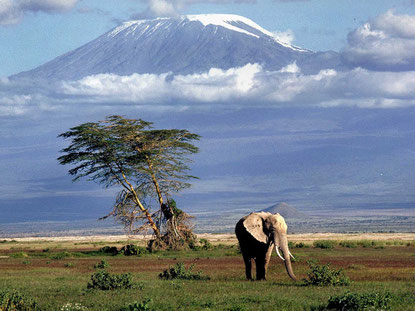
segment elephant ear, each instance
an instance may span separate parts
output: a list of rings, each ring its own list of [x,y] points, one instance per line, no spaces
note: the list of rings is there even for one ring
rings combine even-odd
[[[263,218],[265,213],[251,213],[251,214],[247,216],[243,223],[243,224],[245,228],[254,238],[260,242],[267,244],[269,239],[267,235],[265,233],[263,229],[264,222],[264,218]]]

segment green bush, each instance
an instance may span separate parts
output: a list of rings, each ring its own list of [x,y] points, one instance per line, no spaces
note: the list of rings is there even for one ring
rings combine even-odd
[[[17,291],[0,291],[0,310],[5,311],[33,311],[40,310],[38,303],[33,299]]]
[[[190,241],[188,245],[189,245],[189,248],[195,251],[204,250],[210,250],[214,248],[214,246],[206,239],[200,239],[197,243],[196,239],[195,241]],[[224,245],[221,246],[217,248],[224,248]]]
[[[199,242],[201,244],[201,248],[204,250],[209,250],[213,248],[213,245],[206,239],[200,239]]]
[[[179,263],[172,267],[170,265],[169,269],[164,270],[163,272],[159,274],[159,278],[169,280],[176,279],[197,280],[208,280],[211,278],[208,276],[203,276],[201,271],[195,272],[192,271],[192,270],[194,266],[193,263],[187,270],[183,263],[179,262]]]
[[[298,242],[300,243],[296,243],[294,247],[297,248],[307,248],[310,246],[302,242]]]
[[[116,289],[129,289],[133,287],[132,276],[130,273],[117,275],[113,275],[103,270],[101,270],[91,275],[91,282],[87,286],[88,289],[113,290]]]
[[[56,253],[50,256],[50,258],[56,260],[60,260],[64,258],[72,257],[72,254],[68,252],[64,251],[66,252],[62,252]]]
[[[10,254],[11,259],[12,258],[24,258],[29,257],[27,253],[23,252],[18,252],[20,253],[16,253]]]
[[[145,247],[141,247],[133,244],[128,244],[130,245],[124,245],[126,246],[122,247],[121,252],[126,256],[140,256],[148,252],[146,248]]]
[[[328,249],[332,249],[336,245],[335,241],[327,240],[323,240],[319,241],[315,241],[313,244],[313,245],[315,248]]]
[[[308,275],[308,279],[304,279],[307,285],[325,286],[344,286],[350,284],[349,278],[345,276],[342,270],[336,270],[331,268],[329,263],[325,265],[319,265],[318,261],[311,260],[307,261],[309,266],[310,270],[307,275]]]
[[[361,240],[356,243],[364,248],[368,248],[377,246],[379,244],[376,241],[372,240],[373,241],[367,240]]]
[[[342,241],[339,243],[342,247],[351,248],[356,248],[358,244],[354,241]]]
[[[95,269],[104,269],[109,267],[110,266],[105,259],[103,260],[101,260],[101,262],[96,263],[94,266]]]
[[[327,309],[332,310],[346,310],[350,311],[371,310],[385,310],[389,309],[389,305],[391,300],[391,295],[388,293],[383,294],[381,293],[365,293],[361,294],[357,293],[352,293],[348,291],[342,295],[329,298]]]
[[[120,311],[149,311],[151,310],[149,304],[151,303],[151,299],[145,299],[144,301],[140,302],[138,302],[136,301],[131,304],[130,304],[125,307],[120,309]]]
[[[113,247],[109,246],[105,246],[101,248],[100,247],[99,252],[106,254],[112,255],[116,255],[120,253],[119,252],[117,248],[118,247],[112,246]]]

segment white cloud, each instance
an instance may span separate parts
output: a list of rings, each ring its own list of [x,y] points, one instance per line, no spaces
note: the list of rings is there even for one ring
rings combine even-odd
[[[75,6],[79,0],[13,0],[0,0],[0,25],[10,25],[19,23],[25,14],[29,12],[61,13],[71,10]]]
[[[173,16],[177,14],[175,4],[170,1],[171,2],[164,0],[152,0],[150,1],[149,2],[149,9],[154,15],[159,16]]]
[[[279,41],[289,45],[292,45],[295,38],[294,36],[294,32],[291,30],[289,29],[285,31],[276,31],[272,32],[275,39],[276,39]]]
[[[133,74],[129,76],[121,76],[113,74],[102,74],[90,76],[74,81],[65,81],[48,84],[6,79],[0,80],[0,115],[17,115],[48,111],[77,111],[81,105],[85,109],[96,109],[96,104],[103,110],[118,105],[126,105],[161,111],[191,109],[212,109],[217,106],[232,109],[243,107],[268,107],[299,106],[318,107],[351,106],[366,108],[394,108],[415,106],[415,71],[399,72],[376,72],[361,68],[357,68],[349,71],[323,70],[315,74],[304,74],[297,65],[294,63],[278,71],[267,71],[257,64],[248,64],[242,67],[225,70],[213,68],[201,74],[181,75],[174,75],[170,73],[159,74]]]
[[[87,77],[77,81],[63,82],[61,92],[67,96],[81,96],[92,102],[127,102],[139,104],[150,104],[157,105],[175,102],[185,102],[192,106],[222,104],[229,106],[245,106],[254,105],[279,106],[283,105],[328,106],[352,105],[359,107],[388,108],[413,106],[415,101],[415,71],[401,73],[393,72],[373,72],[360,68],[344,72],[340,72],[330,69],[311,75],[302,74],[300,68],[295,64],[290,65],[278,71],[265,71],[259,64],[249,64],[243,67],[224,70],[216,69],[200,74],[174,76],[169,74],[156,75],[144,74],[134,74],[130,76],[121,76],[106,74]]]
[[[0,0],[0,25],[7,25],[14,24],[19,22],[21,17],[21,13],[18,9],[15,4],[12,0]]]
[[[343,53],[345,58],[350,64],[374,70],[392,70],[396,71],[415,70],[415,16],[405,15],[397,15],[391,10],[349,33],[348,38],[348,44]]]

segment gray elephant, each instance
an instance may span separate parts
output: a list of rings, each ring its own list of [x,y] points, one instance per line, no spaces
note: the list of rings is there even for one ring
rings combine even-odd
[[[256,212],[242,218],[236,225],[235,232],[238,239],[242,255],[245,263],[246,273],[246,279],[252,280],[251,272],[252,268],[252,259],[255,259],[256,267],[256,280],[265,280],[268,266],[274,246],[279,257],[284,261],[287,272],[291,279],[296,280],[296,276],[293,272],[290,257],[293,257],[288,248],[287,233],[287,226],[283,217],[278,214],[273,214],[266,212]],[[283,258],[278,250],[282,249]]]

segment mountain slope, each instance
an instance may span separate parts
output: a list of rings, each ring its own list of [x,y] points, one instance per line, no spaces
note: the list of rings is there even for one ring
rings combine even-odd
[[[285,218],[302,218],[306,217],[306,215],[290,205],[284,202],[278,204],[276,204],[267,208],[261,211],[268,212],[274,214],[278,213]]]
[[[127,22],[79,48],[65,54],[35,69],[15,75],[19,77],[50,79],[77,79],[85,76],[102,73],[112,73],[120,75],[129,75],[135,73],[160,73],[171,72],[175,74],[187,74],[204,72],[212,68],[226,69],[243,66],[249,63],[259,63],[266,69],[277,70],[295,61],[307,70],[321,69],[319,67],[340,63],[337,53],[316,53],[283,43],[274,38],[272,34],[248,19],[240,16],[232,15],[211,14],[209,15],[191,15],[178,18],[163,18]]]

